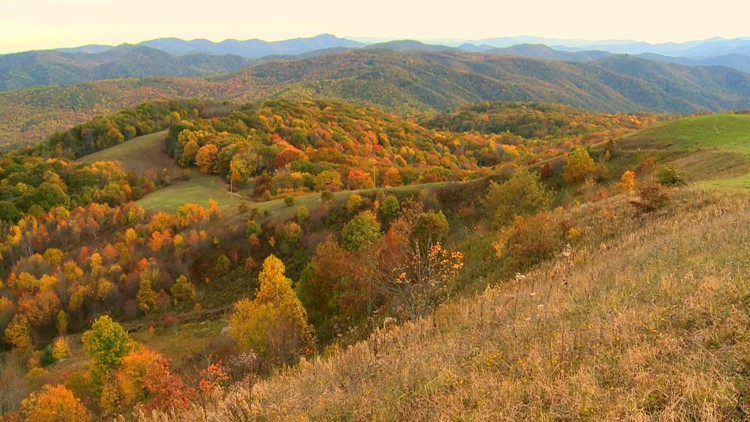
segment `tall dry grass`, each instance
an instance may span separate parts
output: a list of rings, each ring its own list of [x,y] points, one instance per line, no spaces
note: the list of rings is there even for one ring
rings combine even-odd
[[[475,297],[459,299],[442,307],[429,318],[394,329],[375,333],[372,338],[328,358],[305,362],[255,385],[251,392],[241,387],[182,413],[140,415],[144,419],[163,421],[182,420],[228,421],[241,420],[469,420],[486,421],[525,420],[744,420],[750,411],[750,237],[750,198],[686,189],[674,192],[671,205],[650,215],[638,216],[622,196],[569,210],[564,217],[584,233],[570,251],[526,274],[526,279],[502,281]]]

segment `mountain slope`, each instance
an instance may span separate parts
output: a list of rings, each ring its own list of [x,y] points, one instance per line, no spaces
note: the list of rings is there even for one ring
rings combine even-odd
[[[389,112],[406,114],[445,109],[480,101],[519,101],[552,102],[605,112],[632,112],[643,111],[681,113],[750,108],[750,74],[723,67],[694,67],[654,62],[630,56],[611,56],[592,62],[576,63],[458,52],[405,52],[360,49],[343,53],[322,55],[305,59],[267,62],[234,74],[208,78],[153,78],[104,81],[69,87],[52,87],[0,93],[0,131],[4,136],[3,144],[44,138],[52,132],[86,120],[96,114],[104,114],[154,98],[192,96],[209,99],[249,102],[272,97],[292,99],[336,98],[359,104],[377,106]]]
[[[612,54],[605,51],[595,50],[575,52],[571,52],[554,49],[548,46],[541,44],[520,44],[509,47],[485,50],[484,53],[503,55],[528,57],[549,60],[556,60],[580,62],[593,61]]]
[[[251,387],[239,386],[224,398],[181,414],[155,414],[152,420],[225,420],[240,414],[244,419],[315,420],[557,420],[744,420],[747,416],[747,353],[750,343],[747,333],[750,270],[742,253],[747,243],[746,233],[735,228],[749,225],[748,197],[689,190],[674,191],[672,204],[652,216],[637,216],[623,195],[567,211],[563,217],[584,233],[567,258],[561,255],[516,281],[495,280],[500,283],[475,297],[458,300],[440,309],[432,318],[375,333],[370,340],[288,370]]]
[[[735,54],[720,55],[701,59],[694,59],[682,57],[673,57],[654,54],[645,54],[639,56],[651,60],[695,66],[724,66],[750,73],[750,55],[746,54]]]
[[[243,57],[228,55],[221,56],[192,54],[177,57],[156,49],[142,46],[122,45],[97,53],[71,53],[56,51],[38,51],[0,56],[0,90],[12,90],[41,85],[67,85],[94,80],[134,77],[155,76],[203,76],[236,71],[251,65],[252,61]]]

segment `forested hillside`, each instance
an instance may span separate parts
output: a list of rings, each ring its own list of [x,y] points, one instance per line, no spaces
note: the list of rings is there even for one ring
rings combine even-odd
[[[185,408],[194,400],[205,400],[237,381],[266,377],[282,365],[291,365],[324,349],[364,338],[386,318],[418,319],[449,298],[458,281],[474,279],[492,249],[486,240],[468,248],[462,237],[466,222],[484,218],[485,195],[494,206],[504,202],[499,182],[511,178],[507,186],[527,186],[533,191],[522,211],[505,209],[490,212],[492,221],[506,225],[515,213],[527,214],[550,206],[552,197],[544,183],[559,184],[566,152],[582,158],[573,175],[603,182],[613,180],[605,162],[616,138],[662,119],[650,114],[599,114],[550,104],[484,103],[445,113],[454,117],[473,109],[462,123],[508,119],[504,131],[462,126],[454,120],[440,128],[436,116],[431,128],[376,109],[332,100],[302,101],[272,100],[237,107],[198,100],[152,101],[56,133],[44,145],[6,153],[0,160],[2,183],[0,206],[0,327],[2,331],[0,373],[0,411],[28,415],[45,410],[37,404],[58,399],[67,412],[102,417],[142,410]],[[236,203],[221,205],[207,197],[205,205],[183,201],[174,211],[147,210],[137,202],[174,183],[188,190],[193,182],[192,167],[211,178],[232,183]],[[151,154],[169,153],[183,171],[152,169],[141,174],[124,171],[122,163],[71,159],[126,146],[167,127],[166,143],[149,147]],[[497,268],[503,275],[515,270],[515,255]],[[605,196],[596,186],[587,186],[585,195]],[[540,175],[526,170],[528,164],[541,167]],[[175,348],[172,339],[177,332],[183,346]]]
[[[143,46],[122,45],[100,53],[72,53],[56,51],[36,51],[4,55],[0,55],[0,91],[21,89],[29,87],[51,85],[68,85],[95,80],[151,76],[203,76],[234,72],[251,65],[253,61],[239,56],[225,55],[220,56],[203,54],[193,54],[174,56],[159,50]]]
[[[128,79],[95,82],[67,87],[50,87],[0,93],[0,129],[4,143],[40,141],[60,128],[80,123],[96,115],[107,114],[149,99],[168,97],[193,97],[240,102],[258,101],[269,97],[291,99],[337,98],[359,104],[375,106],[386,111],[403,115],[443,110],[469,103],[489,100],[555,102],[603,112],[636,112],[640,111],[684,113],[750,108],[750,75],[732,69],[717,67],[701,68],[654,62],[625,56],[611,57],[589,63],[568,63],[525,58],[451,52],[400,52],[374,49],[324,55],[305,59],[268,62],[235,74],[205,79],[160,78]]]

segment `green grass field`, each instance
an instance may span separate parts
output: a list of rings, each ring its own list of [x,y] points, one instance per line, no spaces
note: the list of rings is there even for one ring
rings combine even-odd
[[[220,177],[202,174],[194,170],[189,181],[180,181],[149,194],[136,203],[148,210],[160,210],[170,212],[174,212],[181,206],[186,203],[193,203],[201,205],[205,207],[211,199],[216,201],[222,209],[226,209],[232,206],[238,205],[242,198],[230,194]]]
[[[108,161],[120,161],[126,171],[131,170],[135,171],[140,174],[148,170],[153,170],[159,173],[165,168],[174,174],[180,174],[181,170],[176,164],[163,150],[167,131],[161,131],[151,134],[137,137],[118,145],[80,158],[81,162]]]
[[[622,145],[626,150],[653,151],[670,161],[687,174],[689,179],[706,187],[717,188],[750,188],[750,115],[716,114],[717,115],[694,116],[677,119],[626,136]]]
[[[630,144],[646,148],[655,148],[659,149],[668,148],[685,151],[708,148],[713,148],[724,151],[750,156],[750,115],[716,114],[717,115],[694,116],[673,120],[666,123],[642,130],[625,137]]]

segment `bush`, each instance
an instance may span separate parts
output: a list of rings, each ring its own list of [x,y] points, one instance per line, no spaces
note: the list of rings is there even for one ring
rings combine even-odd
[[[251,218],[247,223],[246,236],[249,237],[253,235],[260,237],[262,234],[262,228],[260,224]]]
[[[309,217],[309,212],[308,208],[303,205],[299,207],[298,208],[297,213],[297,217],[298,221],[302,222],[307,220]]]
[[[663,185],[672,186],[676,186],[685,184],[686,182],[684,173],[680,171],[672,165],[663,165],[657,172],[657,180]]]
[[[502,226],[511,223],[515,216],[532,214],[547,208],[551,200],[550,196],[545,190],[544,186],[537,175],[524,169],[517,169],[508,180],[499,184],[491,181],[484,203],[492,217],[495,226]]]
[[[493,244],[497,257],[503,259],[513,271],[522,271],[552,256],[556,250],[560,249],[562,245],[562,236],[554,218],[550,213],[542,213],[530,216],[518,216],[512,225],[500,231],[499,237]]]
[[[400,208],[400,205],[397,197],[393,195],[389,195],[382,201],[380,209],[383,215],[389,216],[393,216],[397,214]]]
[[[636,200],[631,200],[630,203],[640,211],[645,213],[647,212],[651,212],[664,207],[669,202],[670,198],[662,186],[656,183],[652,183],[647,185],[640,190],[640,199]]]
[[[293,206],[296,201],[296,198],[293,196],[289,195],[284,197],[284,201],[285,205],[290,207]]]
[[[353,212],[357,211],[362,204],[363,203],[363,199],[361,195],[357,194],[352,194],[349,198],[346,206],[348,211],[353,213]]]

